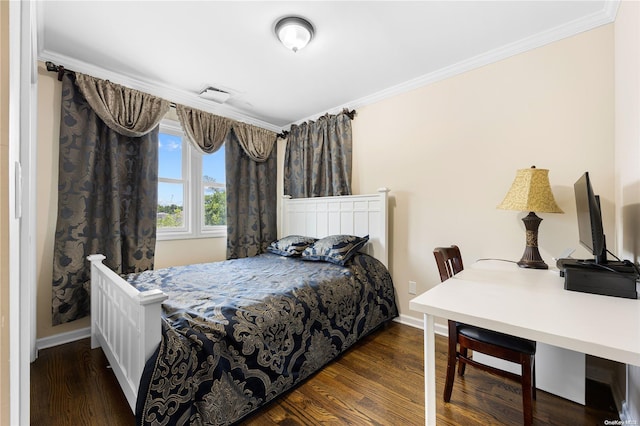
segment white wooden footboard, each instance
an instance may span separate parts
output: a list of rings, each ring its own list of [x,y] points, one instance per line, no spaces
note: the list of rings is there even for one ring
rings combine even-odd
[[[155,350],[161,339],[161,304],[167,297],[161,290],[154,290],[140,292],[102,263],[106,256],[98,254],[87,256],[91,264],[91,348],[101,347],[111,366],[133,412],[135,412],[136,401],[140,380],[145,363]]]

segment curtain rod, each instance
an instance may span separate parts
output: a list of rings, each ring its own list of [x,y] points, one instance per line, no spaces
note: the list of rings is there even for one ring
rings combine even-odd
[[[58,66],[53,63],[54,62],[47,61],[46,63],[46,67],[47,71],[52,72],[57,72],[58,74],[58,80],[61,81],[63,76],[65,72],[73,73],[73,71],[67,70],[62,66]]]
[[[46,67],[47,71],[52,72],[56,72],[58,75],[58,80],[61,81],[63,76],[65,72],[75,74],[75,72],[71,70],[67,69],[61,65],[57,65],[50,61],[46,61]],[[356,110],[349,110],[345,107],[341,112],[345,114],[352,120],[353,120],[356,114]],[[281,131],[283,132],[277,134],[277,138],[286,139],[290,132],[286,130]],[[170,101],[170,107],[176,108],[176,103]]]
[[[352,110],[350,111],[346,108],[344,108],[342,112],[348,116],[351,120],[353,120],[356,114],[356,110]]]
[[[342,108],[344,109],[340,112],[348,116],[351,120],[353,120],[356,114],[356,110],[349,110],[346,108]],[[290,131],[284,130],[282,132],[277,134],[277,137],[283,139],[287,138],[287,137],[290,133]],[[328,116],[330,114],[324,114]]]
[[[65,68],[64,66],[60,65],[56,65],[52,62],[50,61],[45,62],[47,71],[52,72],[57,72],[59,81],[62,81],[62,78],[65,72],[75,74],[75,72],[71,70]],[[176,107],[176,103],[172,102],[170,102],[169,106],[175,109]]]

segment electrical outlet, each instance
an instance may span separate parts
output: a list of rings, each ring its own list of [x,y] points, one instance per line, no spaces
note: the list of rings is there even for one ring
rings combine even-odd
[[[409,281],[409,294],[415,295],[417,290],[416,288],[417,286],[415,281]]]

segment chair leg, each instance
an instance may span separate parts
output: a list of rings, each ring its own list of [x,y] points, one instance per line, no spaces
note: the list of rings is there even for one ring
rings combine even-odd
[[[451,398],[457,354],[457,328],[454,321],[449,321],[448,354],[448,358],[444,391],[443,398],[445,402],[449,402]]]
[[[533,382],[532,378],[534,365],[533,356],[526,357],[523,357],[522,364],[522,390],[523,406],[524,426],[530,426],[533,424]]]
[[[466,362],[465,362],[460,361],[458,365],[458,374],[459,376],[463,376],[465,372],[466,368]],[[460,351],[459,351],[462,356],[466,358],[468,357],[468,348],[460,346]]]
[[[536,384],[536,375],[535,358],[533,355],[531,359],[532,360],[533,368],[532,367],[533,372],[532,381],[533,382],[532,387],[532,395],[534,400],[536,400],[537,399],[536,394],[537,385]]]

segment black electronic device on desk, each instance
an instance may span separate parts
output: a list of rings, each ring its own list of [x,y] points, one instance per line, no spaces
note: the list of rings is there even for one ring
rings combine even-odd
[[[636,282],[638,278],[638,274],[635,268],[631,263],[623,262],[609,262],[609,264],[596,264],[588,260],[566,259],[559,259],[557,265],[560,271],[560,275],[565,278],[564,288],[567,290],[584,292],[617,297],[637,299],[637,293]]]
[[[599,198],[593,191],[587,171],[581,178],[574,184],[579,232],[580,243],[594,255],[594,259],[582,260],[569,258],[557,260],[557,266],[565,280],[564,288],[568,290],[585,292],[610,296],[638,299],[637,283],[639,272],[635,264],[629,261],[608,261],[605,237],[603,229]]]

